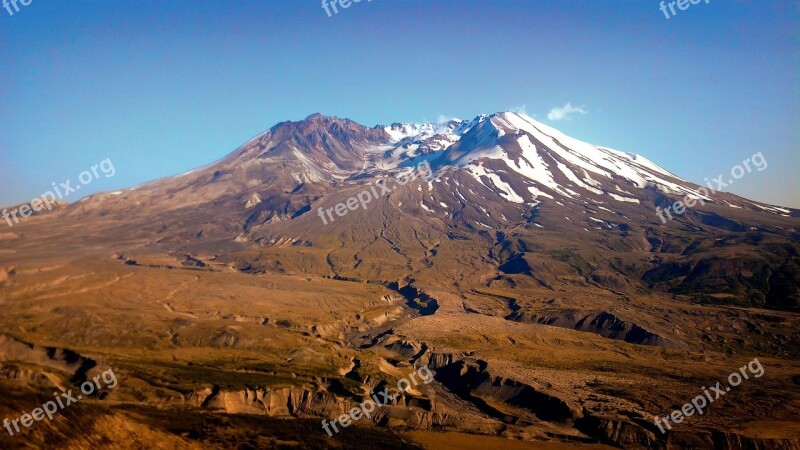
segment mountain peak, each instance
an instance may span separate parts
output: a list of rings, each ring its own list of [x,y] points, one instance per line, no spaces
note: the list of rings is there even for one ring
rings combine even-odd
[[[368,127],[351,120],[314,113],[302,120],[282,122],[246,143],[235,152],[217,163],[166,181],[173,193],[185,191],[186,197],[175,196],[176,201],[187,202],[194,198],[210,198],[244,190],[257,193],[267,200],[266,185],[281,192],[294,192],[302,186],[309,190],[326,189],[322,185],[371,176],[385,176],[386,172],[426,161],[435,169],[451,168],[455,171],[438,178],[447,182],[449,177],[457,177],[461,183],[467,177],[505,199],[518,204],[581,202],[624,204],[642,204],[656,201],[665,195],[676,194],[736,208],[761,208],[777,214],[790,214],[787,210],[771,209],[713,192],[680,178],[639,155],[592,144],[573,138],[520,112],[501,111],[490,114],[480,114],[469,120],[456,119],[418,124],[393,123],[387,126]],[[193,193],[205,189],[201,196]]]
[[[336,116],[332,116],[324,115],[320,113],[313,113],[301,121],[297,122],[324,122],[322,123],[329,122],[353,122],[347,118],[340,118]]]

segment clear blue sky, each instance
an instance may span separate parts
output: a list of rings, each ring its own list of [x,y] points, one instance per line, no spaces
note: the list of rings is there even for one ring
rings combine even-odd
[[[800,3],[792,0],[704,0],[667,20],[655,0],[522,1],[364,0],[328,18],[319,0],[253,1],[34,0],[12,16],[0,8],[0,205],[25,201],[111,157],[117,175],[95,181],[79,194],[130,187],[152,179],[179,173],[221,158],[248,139],[282,120],[297,120],[315,112],[349,118],[370,126],[378,123],[432,121],[444,115],[471,119],[474,115],[523,107],[531,115],[583,140],[641,154],[694,182],[702,183],[761,150],[770,165],[765,171],[750,173],[730,187],[731,192],[762,201],[800,208]],[[588,111],[554,123],[546,119],[550,109],[568,103]]]

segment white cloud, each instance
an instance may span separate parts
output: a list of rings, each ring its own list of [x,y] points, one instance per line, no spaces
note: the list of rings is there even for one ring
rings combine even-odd
[[[537,118],[537,114],[532,114],[527,111],[527,107],[526,104],[523,104],[519,106],[514,106],[507,109],[503,111],[518,113],[532,118]]]
[[[527,115],[527,108],[526,104],[523,104],[523,105],[510,108],[509,111],[521,114]]]
[[[570,102],[568,102],[562,107],[556,107],[552,108],[548,114],[548,119],[552,121],[556,121],[565,119],[569,119],[569,115],[577,113],[582,114],[586,114],[589,112],[583,107],[578,107],[572,106]]]

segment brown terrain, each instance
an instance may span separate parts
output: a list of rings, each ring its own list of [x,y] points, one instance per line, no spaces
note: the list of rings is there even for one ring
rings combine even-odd
[[[6,394],[0,401],[0,418],[15,418],[112,367],[119,386],[81,401],[15,435],[0,433],[1,448],[342,448],[516,448],[800,449],[800,213],[720,192],[664,224],[654,211],[699,188],[636,156],[573,141],[519,115],[506,113],[446,124],[430,133],[402,132],[402,125],[369,128],[345,119],[314,115],[302,121],[280,123],[218,162],[188,173],[118,192],[98,194],[29,219],[0,234],[0,384]],[[435,374],[435,381],[417,387],[330,438],[320,426],[424,364]],[[662,435],[652,418],[667,415],[757,357],[764,370]],[[381,181],[387,179],[392,191],[324,225],[318,214]],[[436,180],[416,179],[402,186],[392,177],[425,159],[436,171]],[[520,167],[535,167],[534,157],[548,170],[524,177]],[[607,177],[588,166],[608,168]]]

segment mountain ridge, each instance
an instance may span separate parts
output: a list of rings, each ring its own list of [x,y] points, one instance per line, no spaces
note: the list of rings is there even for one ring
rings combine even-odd
[[[578,184],[580,188],[591,191],[596,180],[584,178],[582,173],[567,174],[561,165],[565,162],[577,165],[579,170],[607,176],[615,170],[623,169],[622,173],[613,173],[638,188],[650,188],[673,194],[684,194],[714,202],[697,188],[709,189],[688,181],[654,163],[642,155],[590,144],[567,136],[550,127],[521,114],[510,112],[499,112],[491,114],[481,114],[470,120],[452,120],[442,123],[433,123],[377,125],[368,127],[348,119],[314,113],[302,120],[281,122],[255,137],[218,161],[182,174],[148,182],[129,190],[159,182],[183,178],[207,167],[243,162],[244,157],[257,158],[284,156],[288,159],[303,159],[306,173],[297,175],[301,181],[339,180],[371,170],[390,170],[428,159],[437,169],[476,154],[456,154],[460,147],[474,146],[465,152],[490,152],[489,143],[498,146],[497,139],[492,139],[492,132],[507,145],[514,147],[515,161],[519,164],[519,155],[532,146],[556,154],[544,156],[558,169],[548,168],[551,174],[543,179],[530,177],[535,184],[554,187],[553,172],[561,172],[568,177],[561,185]],[[769,212],[798,215],[798,210],[752,201],[744,202],[740,200],[733,207],[764,208]],[[562,143],[551,136],[558,136],[581,149],[577,152],[565,152]],[[587,164],[587,150],[600,152],[600,164]],[[624,188],[607,190],[617,202],[626,195]],[[523,133],[531,138],[514,143],[507,133]],[[482,148],[480,142],[461,142],[462,138],[488,140]],[[615,158],[616,167],[609,170],[606,158]],[[644,185],[649,180],[643,179],[642,171],[656,182],[649,186]],[[292,153],[296,148],[311,159],[305,159]],[[257,181],[271,182],[270,173]],[[491,128],[478,137],[480,127]],[[528,169],[541,170],[525,161]],[[571,195],[565,191],[556,191],[561,195]],[[728,197],[735,194],[719,193]]]

